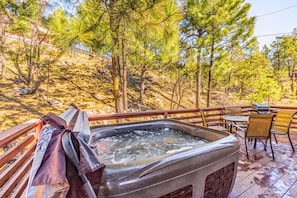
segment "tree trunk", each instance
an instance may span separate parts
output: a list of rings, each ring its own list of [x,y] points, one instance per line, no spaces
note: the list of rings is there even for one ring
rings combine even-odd
[[[5,62],[6,64],[5,51],[5,45],[4,47],[5,43],[5,28],[4,24],[0,24],[0,59],[1,75],[1,79],[4,79],[6,75],[6,69]]]
[[[145,78],[146,66],[142,65],[144,66],[141,66],[140,82],[140,95],[139,100],[141,107],[143,104],[144,99],[145,85]]]
[[[112,69],[113,85],[114,97],[115,103],[115,107],[116,113],[123,113],[122,96],[120,88],[120,76],[118,70],[118,62],[119,57],[118,56],[113,54],[112,59]]]
[[[195,103],[196,108],[199,108],[200,106],[201,90],[201,46],[199,42],[202,37],[204,31],[200,30],[198,32],[197,45],[198,43],[197,55],[196,72],[196,105]]]
[[[186,85],[185,87],[186,83],[185,84],[186,79],[184,77],[180,76],[179,77],[180,80],[178,82],[177,103],[177,108],[175,109],[180,109],[178,108],[182,107],[181,103],[185,93],[187,89]]]
[[[1,73],[1,79],[5,79],[6,75],[6,68],[5,61],[6,63],[5,54],[1,52],[0,55],[0,59]]]
[[[291,92],[294,93],[294,87],[295,79],[294,66],[292,67],[294,68],[288,67],[288,72],[290,77],[291,75],[291,77],[290,80],[291,78],[290,84]]]
[[[293,58],[293,62],[292,65],[293,63],[294,72],[295,74],[296,60],[296,55],[295,54]],[[297,81],[295,77],[295,87],[294,85],[295,89],[295,96],[297,96]],[[297,75],[297,74],[296,73],[296,75]]]
[[[175,106],[174,105],[175,103],[174,98],[176,90],[177,85],[179,80],[179,75],[178,73],[177,78],[174,84],[172,89],[171,98],[170,109],[174,109]]]
[[[201,94],[200,96],[201,80],[201,49],[198,45],[197,60],[197,61],[196,65],[197,63],[196,74],[196,108],[199,108],[200,106],[200,102]]]
[[[119,51],[119,23],[118,23],[116,18],[114,18],[114,10],[115,4],[115,0],[111,0],[109,4],[110,14],[110,26],[112,38],[112,47],[113,45],[112,54],[112,70],[114,99],[115,103],[115,109],[117,113],[123,113],[122,96],[122,90],[120,84],[121,80],[120,76],[120,72]]]
[[[212,68],[214,63],[213,59],[214,57],[214,40],[213,38],[211,48],[210,61],[208,73],[208,83],[207,98],[207,107],[211,106],[210,105],[211,92],[212,76]]]
[[[123,77],[122,77],[123,93],[123,110],[127,111],[128,110],[128,106],[127,91],[127,70],[126,57],[126,53],[125,42],[122,38],[122,66],[123,70],[122,68],[122,73]]]

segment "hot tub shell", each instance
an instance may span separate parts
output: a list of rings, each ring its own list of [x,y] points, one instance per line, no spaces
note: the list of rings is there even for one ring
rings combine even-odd
[[[234,136],[229,133],[187,123],[167,119],[165,120],[149,121],[111,125],[97,126],[91,128],[92,134],[90,141],[90,145],[94,144],[95,138],[99,134],[103,136],[108,136],[110,131],[112,131],[111,136],[115,133],[125,133],[132,130],[143,129],[150,129],[166,127],[179,130],[192,136],[197,136],[210,141],[210,142],[198,148],[193,149],[174,154],[157,160],[150,160],[138,162],[133,162],[120,166],[107,165],[102,176],[100,189],[98,193],[98,197],[126,197],[133,198],[184,197],[227,197],[233,187],[237,172],[239,145],[238,141]]]

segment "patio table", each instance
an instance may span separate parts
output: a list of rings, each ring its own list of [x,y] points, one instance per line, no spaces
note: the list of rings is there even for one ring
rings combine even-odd
[[[230,122],[230,126],[229,130],[231,134],[232,130],[233,125],[234,126],[236,127],[237,123],[244,123],[246,124],[248,122],[249,118],[249,116],[239,116],[235,115],[237,116],[229,115],[223,115],[222,118],[223,119],[227,122]]]

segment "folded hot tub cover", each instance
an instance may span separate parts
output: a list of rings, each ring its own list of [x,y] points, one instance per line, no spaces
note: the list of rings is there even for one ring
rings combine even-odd
[[[39,139],[37,145],[31,172],[26,197],[69,197],[73,198],[80,197],[87,197],[87,195],[83,189],[82,183],[80,180],[79,175],[85,174],[89,180],[95,192],[98,192],[102,174],[105,167],[105,165],[99,162],[96,155],[87,144],[85,140],[86,139],[82,133],[72,132],[71,134],[71,138],[80,160],[78,172],[73,165],[65,156],[61,141],[64,130],[49,126],[45,126],[42,131]]]

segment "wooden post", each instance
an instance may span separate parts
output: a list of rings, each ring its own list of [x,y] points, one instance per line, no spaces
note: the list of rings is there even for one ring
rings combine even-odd
[[[37,124],[35,128],[35,134],[34,135],[35,139],[37,139],[38,140],[43,126],[43,122],[42,121],[38,121],[40,122],[37,122]]]

